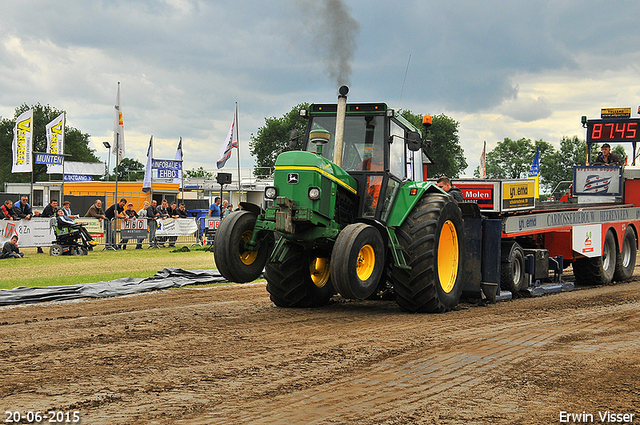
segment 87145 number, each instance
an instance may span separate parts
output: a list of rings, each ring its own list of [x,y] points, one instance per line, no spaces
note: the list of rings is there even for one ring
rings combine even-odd
[[[50,411],[45,412],[37,411],[27,411],[23,413],[19,411],[5,411],[5,418],[4,423],[40,423],[44,422],[49,423],[76,423],[80,421],[79,411],[55,411]]]

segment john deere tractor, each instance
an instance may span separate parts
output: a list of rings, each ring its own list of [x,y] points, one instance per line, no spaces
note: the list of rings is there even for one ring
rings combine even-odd
[[[305,135],[292,134],[290,145],[294,149],[302,141],[302,149],[285,152],[278,156],[275,166],[274,185],[265,189],[266,209],[254,204],[242,203],[243,210],[230,215],[221,222],[214,244],[215,263],[224,277],[232,282],[250,282],[264,271],[271,300],[279,307],[312,307],[326,304],[336,292],[346,299],[363,299],[393,297],[402,309],[412,312],[445,312],[458,304],[462,291],[465,239],[461,209],[453,199],[433,183],[423,181],[425,163],[433,162],[424,149],[428,144],[418,129],[383,103],[347,104],[348,87],[342,86],[337,104],[317,104],[299,112],[309,120]],[[425,133],[431,123],[431,117],[424,116]]]

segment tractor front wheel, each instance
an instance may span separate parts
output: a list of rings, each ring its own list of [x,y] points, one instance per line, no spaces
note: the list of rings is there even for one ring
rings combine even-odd
[[[287,250],[281,262],[269,262],[265,269],[265,277],[267,281],[267,290],[270,294],[270,298],[274,304],[280,307],[297,307],[302,308],[319,306],[328,303],[335,291],[330,278],[330,261],[328,253],[323,253],[305,249],[292,243],[288,243],[282,248]]]
[[[232,282],[244,283],[253,281],[259,277],[264,268],[271,251],[271,244],[264,240],[257,251],[246,250],[245,244],[250,241],[257,218],[255,214],[248,211],[238,211],[230,215],[221,221],[214,240],[214,257],[215,263],[222,276]]]
[[[344,298],[353,299],[365,299],[373,294],[378,286],[385,270],[385,245],[380,233],[375,227],[362,223],[355,223],[347,226],[341,231],[334,245],[331,256],[331,278],[337,290]]]
[[[464,257],[464,236],[461,212],[455,201],[448,195],[427,193],[418,202],[405,221],[396,232],[398,239],[404,250],[405,257],[411,270],[394,267],[392,274],[397,303],[402,309],[412,312],[426,312],[441,313],[455,308],[459,302],[462,290],[462,264]]]

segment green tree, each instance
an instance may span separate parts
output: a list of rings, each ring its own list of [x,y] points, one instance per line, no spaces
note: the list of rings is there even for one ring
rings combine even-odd
[[[550,143],[540,140],[533,142],[529,139],[523,138],[514,141],[506,137],[502,142],[498,142],[496,148],[486,153],[487,178],[502,179],[513,179],[526,178],[533,162],[537,147],[540,147],[541,176],[545,157],[554,152],[554,148]]]
[[[213,174],[211,172],[207,171],[201,166],[200,168],[187,170],[185,172],[185,177],[188,178],[200,178],[204,179],[209,180],[213,178]]]
[[[280,118],[271,117],[265,119],[265,125],[259,128],[255,135],[251,133],[250,152],[256,159],[256,168],[254,171],[255,175],[264,174],[264,171],[259,169],[263,167],[270,169],[274,167],[277,156],[281,153],[288,150],[289,138],[291,130],[296,129],[302,134],[306,128],[307,120],[299,115],[299,109],[309,109],[309,103],[301,103]]]
[[[431,141],[431,147],[427,149],[429,154],[434,160],[435,164],[427,166],[427,178],[434,178],[445,176],[452,178],[457,178],[468,166],[464,155],[464,151],[460,145],[458,131],[459,123],[453,119],[443,114],[432,116],[432,124],[426,137]],[[423,130],[422,122],[423,116],[415,114],[408,110],[401,110],[400,114],[417,128]]]
[[[573,180],[573,167],[576,165],[584,165],[586,162],[586,142],[575,136],[570,137],[564,136],[560,142],[560,149],[547,155],[540,165],[541,177],[541,185],[544,181],[545,187],[545,191],[551,192],[561,181],[569,181]]]
[[[0,122],[0,187],[3,187],[5,182],[19,182],[26,183],[30,182],[31,173],[18,173],[12,174],[12,152],[13,130],[16,118],[21,114],[29,109],[33,109],[34,113],[33,126],[33,152],[46,152],[46,125],[60,115],[63,111],[50,106],[38,104],[31,106],[24,104],[15,109],[14,119],[3,118]],[[64,153],[70,155],[65,157],[65,161],[92,162],[100,162],[99,158],[94,154],[95,150],[89,148],[89,135],[75,128],[66,126],[65,131]],[[33,169],[33,175],[34,181],[49,181],[52,177],[61,180],[61,175],[50,175],[46,173],[47,169],[46,165],[34,164]]]
[[[137,160],[125,157],[120,162],[117,168],[118,181],[132,181],[143,180],[144,176],[144,165]],[[115,166],[113,170],[113,175],[117,174]]]

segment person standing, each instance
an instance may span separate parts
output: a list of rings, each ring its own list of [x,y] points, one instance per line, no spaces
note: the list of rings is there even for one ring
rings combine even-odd
[[[215,197],[214,199],[214,203],[210,205],[209,212],[209,217],[216,217],[220,218],[221,217],[220,204],[220,197]]]
[[[141,219],[147,219],[147,209],[150,205],[148,201],[144,201],[142,208],[138,211],[138,218]],[[138,238],[137,240],[137,244],[135,249],[142,249],[142,243],[144,238]]]
[[[138,218],[138,214],[137,213],[133,208],[133,203],[129,203],[128,202],[127,207],[124,211],[126,218],[122,220],[134,220]],[[121,241],[120,245],[123,250],[126,250],[126,246],[129,240],[130,239],[124,239],[124,236],[121,240]]]
[[[616,154],[611,152],[610,146],[607,142],[602,145],[601,151],[596,158],[594,165],[611,165],[609,166],[617,165],[621,165],[621,161],[620,156]]]
[[[55,217],[58,207],[58,201],[56,200],[51,200],[51,202],[44,208],[42,213],[41,214],[42,217]]]
[[[32,216],[39,216],[39,212],[33,212],[28,202],[28,198],[26,195],[22,195],[20,201],[14,202],[13,210],[16,216],[21,219],[30,220]]]
[[[464,202],[463,194],[461,190],[455,186],[451,184],[451,182],[449,178],[445,176],[438,178],[436,185],[442,189],[448,194],[457,202]]]
[[[149,229],[149,248],[159,248],[155,236],[157,228],[157,219],[161,216],[157,208],[157,200],[152,200],[151,205],[147,209],[147,218]]]
[[[88,217],[97,218],[101,221],[105,219],[106,217],[105,213],[102,207],[102,201],[99,199],[97,199],[94,204],[90,207],[84,217]]]
[[[115,228],[116,224],[115,219],[118,218],[122,219],[126,219],[127,217],[124,213],[125,205],[127,204],[127,200],[125,198],[121,198],[119,202],[114,204],[105,211],[105,216],[108,221],[105,225],[106,233],[106,237],[107,241],[106,246],[107,249],[117,249],[117,246],[115,244],[115,234],[116,230]]]
[[[71,207],[70,202],[71,201],[64,201],[62,205],[62,209],[64,213],[64,215],[73,219],[77,218],[78,217],[77,215],[73,215],[70,208]]]
[[[13,201],[6,199],[4,205],[0,206],[0,219],[9,220],[17,220],[19,219],[15,213],[13,209]]]

